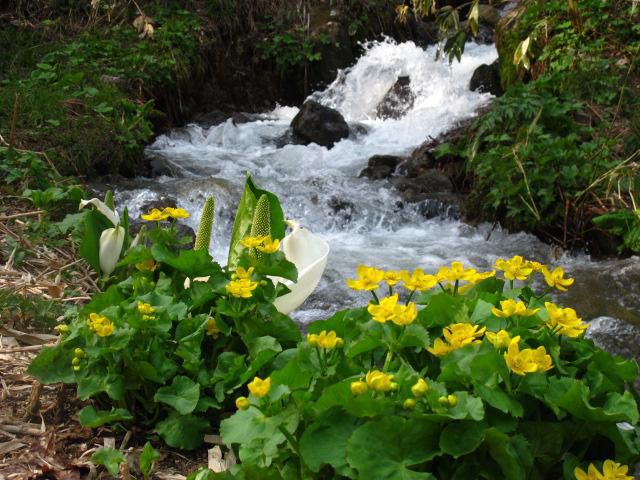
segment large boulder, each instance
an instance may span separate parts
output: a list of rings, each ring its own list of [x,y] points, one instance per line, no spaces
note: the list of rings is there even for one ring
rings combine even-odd
[[[391,181],[398,191],[403,199],[410,203],[414,203],[429,199],[447,200],[453,196],[453,186],[449,178],[437,169],[428,169],[421,173],[420,176],[414,178],[404,177],[392,177]]]
[[[474,72],[470,81],[470,90],[475,91],[479,91],[485,93],[490,93],[494,95],[499,96],[503,94],[503,90],[501,84],[499,60],[497,60],[490,65],[482,64]]]
[[[390,177],[394,172],[399,163],[404,159],[401,157],[390,155],[374,155],[368,160],[368,165],[358,176],[376,180]]]
[[[395,83],[387,92],[379,104],[376,109],[377,117],[383,119],[389,119],[387,118],[398,119],[405,115],[413,106],[415,99],[415,95],[412,91],[410,85],[410,76],[400,76]]]
[[[313,143],[330,148],[337,142],[349,136],[349,127],[344,118],[339,112],[323,105],[313,100],[307,100],[304,104],[299,112],[294,118],[291,123],[294,134],[306,144]]]

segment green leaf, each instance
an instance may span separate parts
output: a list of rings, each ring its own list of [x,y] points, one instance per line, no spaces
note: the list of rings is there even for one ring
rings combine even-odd
[[[84,218],[84,234],[79,249],[79,254],[93,267],[96,272],[100,273],[99,252],[99,242],[102,231],[113,226],[111,222],[102,214],[95,210],[90,210]]]
[[[463,297],[453,297],[446,293],[440,293],[432,296],[427,306],[419,312],[417,319],[423,325],[428,328],[437,327],[435,326],[444,327],[454,323],[459,323],[468,322],[468,310]]]
[[[423,349],[427,348],[430,344],[430,338],[428,333],[423,326],[416,322],[405,327],[402,332],[398,340],[399,346],[404,348],[409,347],[413,347]]]
[[[200,277],[217,275],[221,274],[221,268],[218,264],[214,262],[207,250],[180,250],[177,256],[167,247],[161,244],[154,244],[151,249],[151,253],[156,261],[167,264],[188,277]]]
[[[413,471],[410,467],[420,465],[439,455],[440,451],[438,441],[440,428],[439,424],[412,419],[405,419],[401,417],[391,416],[368,422],[356,430],[348,441],[347,456],[350,465],[357,470],[361,479],[392,480],[415,480],[436,479],[431,473]]]
[[[75,377],[72,364],[73,352],[66,350],[61,346],[55,347],[45,347],[32,361],[27,370],[27,373],[35,378],[42,384],[63,383],[74,383]]]
[[[120,421],[128,421],[133,420],[133,417],[127,409],[121,408],[113,408],[109,411],[103,410],[97,410],[92,406],[85,406],[79,413],[79,419],[82,426],[89,428],[96,428],[106,424],[108,424]]]
[[[528,450],[528,444],[523,437],[517,436],[512,438],[505,434],[493,428],[487,430],[485,435],[489,453],[499,466],[506,480],[518,480],[528,478],[527,473],[533,461],[532,457]]]
[[[486,426],[483,422],[465,421],[453,422],[448,424],[441,433],[439,445],[443,452],[456,458],[470,453],[476,450],[482,443],[485,437]]]
[[[102,447],[99,448],[92,454],[91,461],[95,464],[104,466],[112,476],[117,477],[119,476],[120,464],[126,461],[126,458],[122,452],[116,449]]]
[[[210,429],[209,421],[193,415],[180,415],[176,413],[172,413],[168,418],[160,422],[156,426],[156,430],[168,446],[189,450],[199,447],[202,443],[204,438],[204,433]]]
[[[269,201],[271,233],[272,238],[276,239],[280,239],[284,238],[286,226],[282,209],[277,196],[270,192],[263,190],[257,188],[251,178],[250,174],[247,174],[245,188],[238,207],[232,230],[228,260],[228,264],[230,268],[235,268],[240,257],[244,250],[239,241],[250,233],[254,212],[258,199],[263,195],[267,195]]]
[[[196,407],[198,403],[200,392],[200,386],[187,377],[183,376],[175,376],[170,386],[163,387],[158,390],[154,396],[154,401],[168,404],[181,414],[186,415],[192,412]]]
[[[519,418],[523,416],[524,410],[521,404],[514,398],[503,391],[497,386],[491,387],[481,384],[475,384],[475,388],[478,395],[487,403],[491,406],[505,413],[511,414],[515,417]]]
[[[314,472],[318,472],[325,465],[330,465],[338,474],[350,477],[352,471],[347,461],[347,443],[356,427],[354,418],[338,410],[333,410],[318,421],[308,426],[300,440],[300,450],[304,463]]]
[[[161,456],[160,452],[154,449],[150,442],[146,442],[144,446],[141,454],[139,460],[139,468],[145,479],[148,479],[152,469],[155,461],[159,459]]]

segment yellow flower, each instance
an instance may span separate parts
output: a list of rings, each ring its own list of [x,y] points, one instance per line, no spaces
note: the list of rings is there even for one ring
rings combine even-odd
[[[380,303],[376,305],[371,303],[368,306],[368,311],[375,322],[384,323],[391,320],[395,317],[398,297],[398,293],[394,295],[386,297],[380,300]]]
[[[316,338],[317,344],[320,348],[329,349],[340,348],[343,344],[343,339],[337,336],[335,331],[328,332],[323,330]]]
[[[368,387],[366,383],[362,381],[355,381],[357,382],[352,382],[350,385],[351,392],[354,396],[358,396],[363,394],[367,392],[368,391]]]
[[[62,334],[68,333],[70,331],[70,327],[68,325],[64,324],[61,324],[54,327],[54,330]]]
[[[529,262],[524,261],[523,257],[519,256],[515,256],[508,260],[500,259],[496,260],[495,268],[504,272],[504,278],[511,280],[526,280],[533,271],[533,267],[529,265]]]
[[[225,286],[226,291],[235,297],[240,298],[251,298],[253,290],[258,287],[258,282],[253,282],[247,279],[241,279],[237,280],[233,280]]]
[[[274,240],[269,237],[265,237],[261,245],[257,245],[256,249],[263,253],[270,254],[274,253],[279,250],[280,244],[280,240],[276,239]]]
[[[235,402],[236,406],[239,410],[246,410],[250,407],[250,402],[246,397],[242,396],[237,398]]]
[[[314,334],[307,334],[307,343],[312,347],[317,347],[319,346],[318,339],[318,335]]]
[[[426,382],[423,378],[421,378],[411,387],[411,391],[413,395],[417,398],[424,396],[427,392],[429,388],[427,383]]]
[[[541,346],[536,349],[525,349],[521,351],[519,347],[520,336],[513,338],[508,348],[507,352],[503,353],[507,365],[513,373],[523,376],[529,373],[543,372],[553,368],[551,357],[546,352],[545,348]]]
[[[542,272],[544,268],[546,270],[546,266],[536,261],[527,261],[529,260],[525,261],[525,266],[528,267],[532,268],[533,271],[538,272]]]
[[[634,477],[626,475],[628,471],[628,466],[617,463],[612,460],[605,460],[603,466],[603,480],[633,480]]]
[[[495,276],[496,271],[489,271],[491,272],[475,273],[473,274],[468,276],[467,281],[471,283],[470,284],[474,285],[482,281]]]
[[[416,400],[411,398],[407,399],[403,402],[403,408],[409,410],[411,410],[415,408],[416,406]]]
[[[383,280],[390,286],[392,287],[396,285],[397,283],[401,281],[401,272],[390,270],[384,272]]]
[[[393,375],[387,374],[378,370],[372,370],[366,374],[365,380],[368,387],[375,391],[380,392],[387,392],[393,390],[395,384],[392,382],[394,377]]]
[[[147,303],[142,302],[138,301],[137,308],[139,313],[145,315],[149,315],[155,312],[155,310],[153,306]]]
[[[348,287],[354,290],[363,291],[372,291],[377,289],[380,283],[384,278],[384,272],[375,268],[361,265],[356,269],[357,279],[350,279],[346,282]]]
[[[251,267],[247,269],[245,269],[242,267],[237,267],[237,268],[234,274],[232,274],[232,279],[250,279],[251,275],[253,274],[254,268],[255,267]]]
[[[256,237],[248,236],[244,238],[239,242],[246,248],[257,248],[257,247],[262,245],[264,241],[269,237],[265,236],[258,236]]]
[[[536,349],[532,351],[532,358],[538,367],[537,371],[542,372],[547,371],[553,368],[552,360],[550,355],[548,355],[544,347],[542,345]]]
[[[442,357],[446,355],[455,349],[454,347],[441,339],[437,338],[434,342],[434,344],[432,347],[428,347],[427,350],[428,351],[435,356]]]
[[[507,349],[511,341],[510,333],[505,330],[501,330],[497,333],[486,331],[485,336],[493,346],[497,349]]]
[[[612,460],[604,460],[602,475],[593,464],[590,464],[588,468],[588,473],[579,468],[574,469],[574,474],[577,480],[633,480],[634,477],[627,475],[628,470],[628,466],[619,464]]]
[[[487,327],[479,328],[479,326],[467,323],[457,323],[444,328],[443,334],[447,342],[456,349],[469,344],[480,342],[479,338],[483,335]]]
[[[168,217],[171,217],[175,219],[185,219],[190,217],[189,213],[185,210],[181,208],[177,208],[167,207],[163,209],[163,213]]]
[[[135,268],[140,271],[144,271],[153,272],[156,268],[157,266],[154,260],[150,259],[137,264],[135,264]]]
[[[438,281],[445,282],[468,281],[469,279],[474,277],[477,273],[475,269],[464,269],[462,262],[452,262],[450,267],[441,267],[436,275]]]
[[[419,268],[416,268],[411,275],[405,270],[399,272],[401,278],[404,286],[407,290],[414,291],[425,291],[434,287],[438,282],[437,276],[425,274],[423,270]]]
[[[545,280],[548,285],[553,288],[554,287],[560,291],[567,292],[567,287],[571,286],[574,282],[574,278],[564,278],[564,271],[562,267],[556,267],[553,271],[549,271],[547,267],[545,267],[541,270]]]
[[[413,323],[417,316],[417,312],[415,303],[410,303],[406,306],[398,305],[395,308],[395,314],[390,320],[395,324],[401,326],[405,326]]]
[[[112,334],[114,329],[113,323],[106,317],[102,315],[95,313],[91,313],[88,322],[89,328],[93,331],[99,336],[104,337],[108,336]]]
[[[582,319],[578,317],[576,311],[571,308],[561,308],[550,302],[545,302],[545,307],[548,313],[548,317],[547,326],[558,333],[573,338],[578,337],[586,330],[589,325],[582,322]]]
[[[495,317],[507,318],[515,315],[520,316],[531,316],[536,314],[541,308],[532,309],[528,309],[522,301],[517,301],[510,299],[508,299],[500,302],[501,308],[502,309],[492,308],[491,312]]]
[[[261,398],[267,395],[271,387],[271,378],[269,377],[263,380],[258,377],[254,377],[254,379],[248,385],[249,392],[256,397]]]
[[[168,219],[169,215],[165,214],[167,213],[156,208],[155,208],[146,214],[141,214],[141,216],[142,220],[149,221],[157,222],[161,221],[165,221]]]
[[[216,319],[212,317],[211,316],[208,320],[206,327],[206,334],[209,336],[213,336],[211,337],[216,338],[220,335],[220,331],[217,325]]]

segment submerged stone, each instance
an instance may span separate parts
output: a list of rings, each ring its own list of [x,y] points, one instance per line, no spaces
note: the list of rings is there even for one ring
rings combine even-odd
[[[323,105],[313,100],[307,100],[299,112],[290,123],[294,133],[306,144],[313,143],[330,148],[340,140],[348,137],[350,132],[349,127],[344,118],[338,111]]]

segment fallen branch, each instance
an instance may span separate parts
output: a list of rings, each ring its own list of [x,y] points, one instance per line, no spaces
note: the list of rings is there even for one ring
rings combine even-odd
[[[55,346],[55,343],[49,343],[45,344],[35,345],[16,348],[4,349],[0,349],[0,354],[5,353],[13,353],[33,351],[38,351],[46,347],[50,347]]]
[[[4,221],[22,217],[36,216],[39,215],[44,214],[47,212],[44,210],[35,210],[37,211],[23,212],[16,214],[4,216],[0,216],[0,221]]]
[[[0,422],[0,429],[10,433],[23,434],[34,436],[41,436],[45,433],[40,430],[40,429],[28,426],[20,425],[16,425],[8,424]]]

